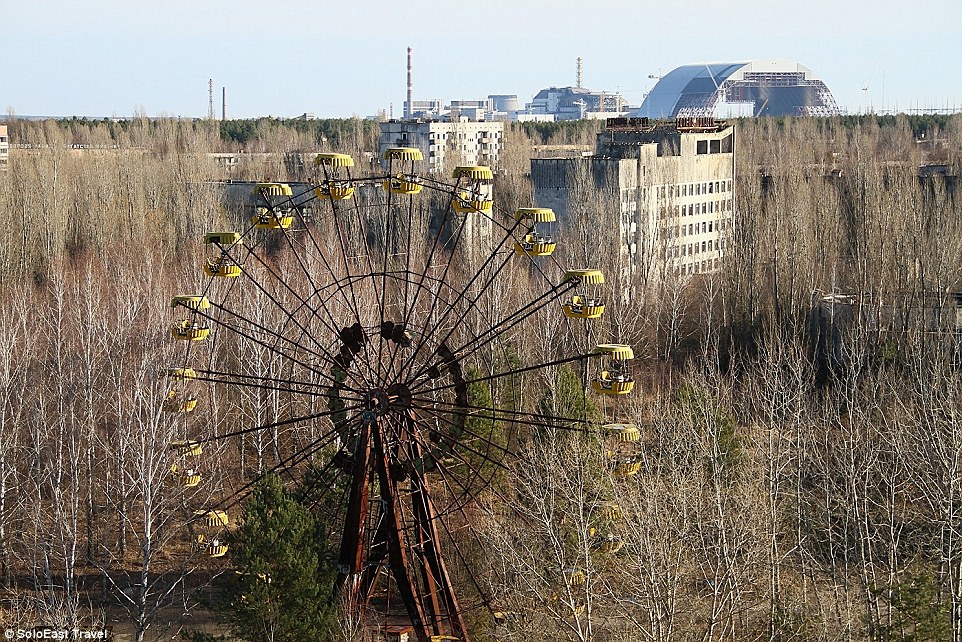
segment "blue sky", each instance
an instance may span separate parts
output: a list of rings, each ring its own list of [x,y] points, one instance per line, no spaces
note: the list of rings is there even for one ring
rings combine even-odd
[[[310,110],[320,117],[369,116],[392,105],[399,116],[405,96],[406,47],[414,47],[414,98],[477,99],[492,94],[517,94],[523,104],[543,87],[575,84],[576,57],[584,58],[584,86],[595,90],[620,91],[636,105],[656,81],[647,77],[687,63],[775,57],[797,60],[825,80],[842,108],[855,113],[869,103],[877,110],[962,105],[962,0],[810,0],[806,2],[697,0],[686,2],[627,0],[486,1],[276,0],[167,0],[161,3],[138,0],[0,0],[0,110],[26,115],[128,116],[140,110],[149,115],[206,116],[208,105],[208,79],[214,79],[216,108],[220,114],[220,87],[227,86],[228,117],[295,116]]]

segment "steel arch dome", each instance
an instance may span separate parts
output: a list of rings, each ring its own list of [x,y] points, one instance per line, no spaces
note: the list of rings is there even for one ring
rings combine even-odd
[[[810,69],[799,63],[785,59],[769,58],[750,61],[690,64],[676,68],[661,78],[645,99],[642,105],[632,116],[655,118],[696,117],[713,117],[721,105],[751,105],[752,116],[805,115],[825,116],[838,114],[838,107],[827,86]]]

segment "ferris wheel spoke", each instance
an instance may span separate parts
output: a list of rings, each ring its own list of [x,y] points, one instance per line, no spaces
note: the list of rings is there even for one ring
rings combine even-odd
[[[457,295],[454,301],[450,304],[442,317],[435,325],[440,328],[456,309],[458,304],[466,297],[469,290],[500,254],[508,240],[512,240],[511,234],[521,221],[516,221],[515,225],[509,230],[509,234],[503,238],[496,247],[482,263],[461,290],[456,290]],[[510,253],[505,253],[505,258],[484,284],[479,288],[479,292],[483,292],[493,283],[505,266],[509,264],[512,257]],[[427,317],[430,318],[435,310],[435,301]],[[461,230],[465,227],[462,223]],[[473,306],[469,305],[468,310]],[[446,341],[447,337],[441,340]]]
[[[253,327],[261,330],[278,340],[272,344],[240,329],[238,326],[227,323],[218,317],[202,312],[197,314],[225,329],[286,359],[289,363],[297,365],[307,371],[331,382],[336,383],[335,379],[329,374],[302,360],[280,349],[280,344],[300,350],[305,351],[301,345],[288,337],[264,327],[236,312],[217,304],[212,304],[216,309],[242,321]],[[326,362],[332,367],[337,365],[336,358],[326,353],[321,354],[306,350],[307,354]]]
[[[339,470],[343,473],[347,473],[349,467],[353,465],[345,449],[341,447],[339,451],[327,461],[319,471],[315,472],[310,486],[304,489],[304,495],[307,499],[307,507],[311,509],[316,508],[325,500],[330,493],[337,489],[336,479],[329,479],[328,476],[335,470]],[[342,493],[346,494],[350,488],[350,484],[343,484]],[[340,511],[345,503],[339,501],[336,505],[336,511]],[[320,488],[320,494],[313,494],[316,488]],[[334,526],[336,519],[329,525]]]
[[[464,407],[453,404],[440,402],[436,405],[441,405],[450,406],[452,410],[448,410],[432,413],[434,418],[456,430],[496,448],[501,454],[512,458],[515,454],[507,448],[492,441],[491,436],[486,436],[468,428],[460,422],[455,422],[447,417],[448,413],[460,415],[466,425],[467,419],[490,419],[493,423],[497,420],[493,417],[482,417],[466,412],[457,412]],[[412,408],[416,411],[420,410],[423,413],[427,413],[430,409],[425,406],[420,406],[412,404]],[[458,436],[452,436],[455,440]]]
[[[472,340],[453,351],[462,358],[472,354],[498,336],[511,329],[538,312],[551,302],[557,299],[574,286],[567,284],[554,286],[550,289],[516,311],[510,314],[496,324],[490,327]],[[462,354],[461,351],[469,348],[470,351]]]
[[[289,322],[293,324],[301,330],[303,336],[309,337],[312,342],[332,361],[333,357],[324,350],[324,346],[319,343],[313,333],[309,331],[295,316],[299,310],[306,309],[311,317],[317,319],[329,332],[336,332],[336,324],[333,314],[324,303],[325,299],[323,295],[329,288],[333,288],[335,292],[339,293],[346,287],[339,281],[334,282],[325,287],[317,289],[314,285],[309,299],[316,299],[327,316],[327,319],[321,318],[317,309],[296,291],[265,261],[259,257],[255,256],[267,272],[283,285],[290,294],[294,296],[299,304],[291,311],[272,294],[255,278],[250,279],[256,288],[269,298],[273,305],[284,314]],[[319,251],[322,257],[324,253]],[[295,345],[302,347],[299,343]],[[320,356],[312,351],[311,353]]]
[[[536,428],[544,428],[547,422],[558,422],[557,424],[551,423],[554,427],[569,431],[590,434],[594,432],[587,427],[593,424],[585,419],[556,416],[534,412],[530,413],[499,408],[456,404],[448,401],[412,396],[412,402],[422,403],[427,406],[433,405],[452,410],[474,410],[493,414],[495,421],[505,421],[522,426],[528,426]],[[563,424],[579,424],[585,426],[581,428]]]
[[[464,380],[466,384],[478,383],[482,382],[491,381],[508,376],[572,362],[586,360],[596,355],[587,353],[540,363],[508,371],[500,372],[485,376],[469,380]],[[412,392],[426,393],[437,392],[454,388],[457,384],[448,384],[431,388],[412,388]]]
[[[467,292],[498,254],[496,249],[487,258],[464,287],[457,293],[454,301],[448,302],[446,311],[440,319],[432,325],[432,333],[450,319],[451,314],[459,314],[458,304],[465,298]],[[399,368],[402,372],[409,367],[411,363],[425,346],[425,342],[421,341],[416,347],[405,363]],[[509,254],[481,290],[486,289],[493,281],[504,266],[508,264],[511,258]],[[431,319],[438,303],[436,296],[432,301],[430,310],[425,317]],[[445,343],[454,331],[453,324],[446,336],[441,339],[439,343]],[[499,244],[498,250],[504,245],[509,237],[505,237]],[[447,269],[450,265],[449,261],[442,276],[442,282],[447,273]],[[468,309],[462,312],[463,316],[467,314],[474,305],[469,305]],[[464,221],[459,229],[459,236],[464,227]],[[408,313],[413,313],[413,304]],[[516,225],[521,223],[517,220]]]
[[[319,413],[290,418],[225,433],[205,438],[200,438],[192,440],[198,443],[203,443],[216,441],[230,437],[286,426],[290,426],[309,421],[313,421],[329,417],[340,412],[358,410],[362,408],[363,404],[348,405],[341,409],[324,411]],[[338,430],[335,428],[325,434],[337,434]]]
[[[254,487],[263,479],[268,476],[293,467],[305,461],[318,452],[333,444],[338,434],[336,430],[325,434],[323,438],[313,441],[247,482],[217,503],[212,507],[223,510],[228,510],[236,505],[252,492]],[[334,460],[332,457],[325,469],[333,465]]]
[[[356,319],[360,319],[360,309],[352,277],[352,273],[341,230],[340,215],[340,207],[335,203],[339,201],[331,200],[332,223],[337,233],[338,246],[341,252],[341,258],[347,278],[347,287],[350,297],[343,296],[342,287],[338,286],[338,291],[353,310]],[[330,274],[335,274],[324,252],[319,246],[314,234],[307,234],[322,260],[326,268]],[[327,177],[327,168],[325,172]]]
[[[281,232],[289,245],[301,269],[305,274],[312,290],[310,297],[319,301],[329,321],[320,317],[316,308],[310,305],[307,300],[296,291],[265,261],[258,255],[253,256],[269,274],[299,301],[300,305],[293,311],[289,311],[255,279],[251,279],[260,290],[271,299],[272,303],[287,314],[289,321],[296,325],[317,344],[315,337],[306,330],[294,316],[297,310],[306,307],[314,318],[318,319],[330,331],[336,331],[336,322],[333,315],[324,303],[326,297],[322,296],[328,288],[333,288],[349,306],[353,305],[355,315],[359,316],[357,301],[353,289],[353,282],[349,280],[348,285],[351,294],[350,299],[343,294],[344,286],[341,281],[336,281],[324,287],[318,287],[303,262],[291,236],[286,228],[281,228]],[[308,231],[307,235],[329,274],[336,274],[328,260],[327,255],[319,245],[314,234]],[[300,207],[294,204],[295,196],[288,199],[305,229],[309,228]],[[344,265],[349,278],[351,273],[346,256],[344,256]],[[268,207],[276,217],[276,209],[268,202]],[[299,196],[312,192],[313,187],[302,192]],[[315,196],[308,200],[316,200]]]
[[[317,390],[318,384],[314,382],[272,378],[255,375],[199,369],[195,368],[196,376],[194,380],[217,384],[224,384],[247,388],[276,392],[281,392],[317,398],[340,399],[341,395]],[[362,392],[351,388],[342,388],[342,390],[358,394]],[[284,384],[301,385],[305,387],[288,387],[284,385],[268,385],[271,384]],[[323,388],[329,389],[328,385]]]
[[[461,448],[483,459],[487,462],[499,468],[507,470],[507,466],[500,461],[492,458],[460,441],[458,437],[441,431],[437,431],[438,438],[448,441],[451,446],[450,453],[454,456],[454,452],[456,448]],[[443,423],[458,431],[467,432],[463,427],[442,415],[435,415],[434,418]],[[470,462],[464,461],[462,462],[471,467]],[[445,454],[448,454],[449,450],[444,450]],[[423,437],[420,437],[421,442],[423,443]],[[477,472],[473,468],[471,472]]]
[[[433,465],[449,490],[448,508],[442,512],[441,517],[460,509],[467,503],[475,500],[479,492],[484,488],[498,495],[497,490],[492,490],[490,484],[485,483],[478,486],[469,484],[451,470],[444,467],[438,457],[431,457]],[[477,467],[477,462],[473,462],[462,453],[453,445],[448,456],[457,461],[459,465],[466,467],[471,473],[470,478],[487,481],[482,473]],[[416,436],[421,448],[431,451],[433,447],[424,440],[423,436]],[[457,491],[450,486],[453,481],[461,490]],[[464,448],[470,452],[478,453],[469,448]],[[508,469],[504,465],[500,464],[500,468]],[[459,447],[465,447],[462,443],[458,442]]]
[[[553,300],[566,291],[562,286],[553,286],[552,288],[521,308],[457,348],[451,351],[455,357],[462,360],[471,355],[490,343],[501,335],[536,313]],[[425,361],[421,368],[407,377],[406,385],[411,385],[433,367],[440,366],[435,362]]]
[[[421,271],[420,277],[415,289],[412,301],[403,314],[404,323],[410,323],[412,315],[417,306],[417,302],[422,291],[426,291],[430,296],[434,292],[424,287],[425,280],[429,278],[428,274],[434,267],[434,260],[435,254],[439,247],[442,233],[451,217],[453,209],[450,205],[445,210],[444,215],[438,229],[438,233],[433,235],[432,241]],[[449,260],[445,265],[441,276],[432,280],[438,283],[444,283],[451,262]],[[425,317],[429,319],[436,303],[436,299],[431,302],[431,309]],[[463,224],[459,229],[459,235],[462,228]]]

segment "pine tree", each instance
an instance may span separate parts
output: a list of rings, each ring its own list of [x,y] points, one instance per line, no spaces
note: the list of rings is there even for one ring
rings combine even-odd
[[[237,580],[229,589],[223,610],[229,613],[235,633],[243,639],[253,642],[277,642],[326,639],[335,613],[330,599],[334,573],[315,517],[286,491],[278,477],[271,474],[260,481],[247,505],[244,522],[231,538],[231,556],[237,570]]]
[[[569,427],[576,426],[583,429],[582,420],[592,424],[600,424],[603,420],[603,416],[591,396],[587,394],[585,386],[573,369],[566,364],[561,367],[555,380],[554,385],[547,388],[538,405],[538,412],[548,418],[570,418],[578,421],[569,423],[559,419],[547,419],[546,424],[561,427]]]

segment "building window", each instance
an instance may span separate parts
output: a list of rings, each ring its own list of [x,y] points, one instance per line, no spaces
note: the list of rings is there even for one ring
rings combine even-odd
[[[708,141],[706,140],[699,140],[696,144],[696,152],[698,155],[709,154]]]
[[[707,242],[708,246],[707,248],[710,253],[712,250],[712,240],[710,240]]]
[[[713,226],[712,221],[709,221],[708,224],[708,231],[710,234],[713,230]]]
[[[721,152],[721,139],[710,140],[710,153],[716,154]]]

